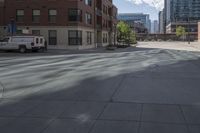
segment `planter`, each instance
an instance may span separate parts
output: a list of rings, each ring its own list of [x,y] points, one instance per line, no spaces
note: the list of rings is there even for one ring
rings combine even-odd
[[[117,48],[115,46],[111,45],[110,45],[105,48],[108,50],[115,50]]]
[[[130,46],[127,45],[117,45],[117,48],[126,48]]]

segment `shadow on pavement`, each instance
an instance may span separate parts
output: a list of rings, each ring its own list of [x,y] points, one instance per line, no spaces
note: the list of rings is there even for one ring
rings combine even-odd
[[[188,60],[176,60],[166,53],[161,52],[151,51],[153,55],[149,57],[150,53],[144,50],[143,54],[136,52],[137,58],[130,53],[125,53],[113,55],[104,55],[103,57],[95,56],[89,58],[75,57],[72,56],[68,57],[54,56],[41,60],[34,58],[29,61],[23,59],[8,61],[5,69],[1,69],[1,80],[5,87],[4,93],[0,103],[0,128],[2,133],[123,133],[158,133],[162,132],[179,133],[185,133],[195,130],[199,130],[200,118],[200,92],[199,88],[200,84],[200,62],[199,58]],[[73,58],[73,60],[68,61],[68,58]],[[161,54],[167,54],[164,56]]]

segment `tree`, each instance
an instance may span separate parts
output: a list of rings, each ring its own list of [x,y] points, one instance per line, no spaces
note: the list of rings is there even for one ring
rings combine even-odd
[[[179,25],[176,29],[176,36],[180,38],[181,37],[185,37],[186,33],[186,31],[184,27],[180,26]]]
[[[125,22],[121,21],[117,24],[118,36],[118,40],[121,41],[125,41],[127,39],[128,35],[130,32],[130,28]]]
[[[137,43],[136,40],[136,36],[135,32],[131,31],[130,36],[130,44],[136,44]]]
[[[131,43],[136,43],[136,39],[135,34],[132,30],[129,25],[122,21],[121,21],[117,24],[118,38],[117,36],[118,40],[118,41],[123,42],[124,42],[129,45]]]

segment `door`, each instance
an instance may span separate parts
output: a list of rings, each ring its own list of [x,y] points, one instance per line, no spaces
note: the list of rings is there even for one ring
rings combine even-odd
[[[49,30],[49,37],[48,42],[49,40],[49,45],[57,45],[57,31],[55,30]]]
[[[45,41],[46,40],[42,37],[40,37],[40,41],[38,42],[40,42],[40,46],[43,47],[44,47],[45,43],[44,45]]]
[[[39,44],[39,40],[40,41],[38,37],[35,37],[34,40],[35,47],[36,45],[38,48]]]
[[[97,31],[97,46],[100,47],[102,46],[102,32],[101,31]]]

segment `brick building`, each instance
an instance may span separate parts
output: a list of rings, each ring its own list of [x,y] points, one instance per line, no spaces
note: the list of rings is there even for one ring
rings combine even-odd
[[[3,31],[4,17],[4,0],[0,0],[0,35],[3,35]]]
[[[106,45],[113,42],[114,38],[114,34],[115,26],[117,22],[116,18],[117,14],[117,8],[113,5],[112,0],[4,0],[4,2],[1,0],[0,9],[0,16],[1,20],[0,25],[1,35],[6,35],[8,30],[8,24],[10,24],[13,19],[17,26],[17,30],[16,34],[21,34],[25,31],[29,33],[29,34],[42,35],[46,38],[49,48],[58,48],[77,49],[92,48],[98,46]]]

